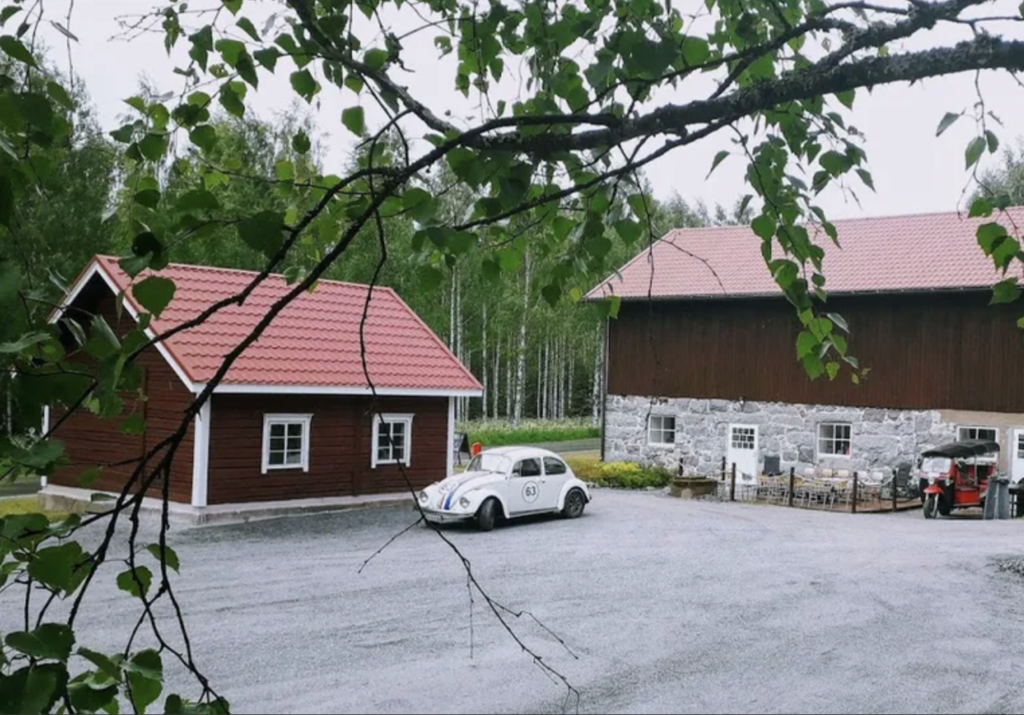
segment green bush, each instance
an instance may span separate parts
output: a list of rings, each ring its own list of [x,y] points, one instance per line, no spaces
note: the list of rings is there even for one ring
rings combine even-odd
[[[603,487],[611,487],[629,489],[643,489],[649,487],[663,487],[668,485],[674,474],[668,470],[660,467],[650,467],[631,462],[618,462],[604,463],[590,459],[571,459],[567,460],[575,475],[584,481]]]
[[[516,428],[502,420],[479,420],[459,424],[458,431],[468,434],[469,443],[480,442],[486,448],[508,445],[532,444],[593,438],[599,436],[599,429],[591,426],[589,418],[583,419],[549,420],[523,420]]]

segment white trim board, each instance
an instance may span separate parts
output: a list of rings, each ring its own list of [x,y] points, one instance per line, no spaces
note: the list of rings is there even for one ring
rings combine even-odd
[[[211,419],[211,399],[208,399],[202,406],[193,421],[194,430],[193,439],[193,468],[191,505],[197,507],[207,507],[208,499],[209,454]]]
[[[455,414],[455,397],[449,397],[448,403],[447,424],[447,447],[446,470],[444,478],[454,475],[454,450]]]
[[[93,263],[74,285],[60,307],[50,319],[49,323],[55,323],[65,314],[67,310],[88,283],[95,275],[99,274],[112,292],[116,298],[120,290],[114,281],[102,267],[98,260],[94,259]],[[182,367],[172,356],[162,342],[157,342],[154,346],[190,392],[197,393],[197,389]],[[124,308],[134,320],[138,321],[139,314],[126,295],[122,302]],[[147,338],[154,339],[156,335],[151,328],[147,327],[144,332]]]
[[[214,394],[276,394],[299,395],[342,395],[371,396],[375,393],[379,396],[428,397],[480,397],[483,390],[467,389],[431,388],[378,387],[374,392],[369,387],[357,386],[320,386],[286,385],[230,384],[221,384],[214,388]],[[206,383],[195,383],[194,391],[199,392],[206,387]]]

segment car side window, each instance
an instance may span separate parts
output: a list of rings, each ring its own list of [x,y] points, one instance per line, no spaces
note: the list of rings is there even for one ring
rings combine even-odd
[[[545,457],[543,461],[545,473],[547,475],[561,475],[566,473],[567,471],[566,465],[559,459],[549,457]]]
[[[521,461],[516,464],[513,470],[513,476],[522,477],[536,477],[541,475],[541,468],[538,459],[527,459]]]

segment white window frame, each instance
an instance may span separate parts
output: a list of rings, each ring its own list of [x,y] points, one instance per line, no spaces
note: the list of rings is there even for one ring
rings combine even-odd
[[[972,437],[963,435],[963,430],[974,430],[976,434],[978,430],[985,430],[993,433],[993,441],[1001,445],[1000,436],[1000,428],[992,426],[967,424],[957,426],[957,442],[972,439],[985,439],[977,436]],[[995,464],[998,460],[997,456],[994,455],[990,456],[979,456],[974,458],[977,463],[988,464]]]
[[[411,466],[412,436],[412,425],[414,414],[385,413],[373,415],[373,421],[371,447],[371,468],[376,468],[380,465],[391,465],[400,463],[406,467]],[[405,440],[403,452],[403,459],[399,460],[391,459],[383,460],[378,458],[378,447],[381,421],[388,423],[403,423],[405,427]]]
[[[852,457],[852,448],[853,434],[852,423],[839,421],[828,421],[818,423],[816,430],[816,452],[818,457],[848,459]],[[822,442],[826,440],[830,441],[834,444],[842,438],[837,438],[835,434],[835,427],[847,427],[849,434],[846,440],[849,444],[849,452],[845,454],[832,452],[827,452],[822,450]],[[832,431],[831,437],[824,437],[822,433],[822,428],[831,427]]]
[[[262,451],[262,473],[265,474],[269,471],[296,470],[301,469],[302,472],[309,472],[310,441],[310,433],[312,414],[264,413]],[[299,464],[291,464],[273,465],[269,464],[270,446],[270,436],[271,426],[277,424],[300,424],[302,428],[301,460]]]
[[[675,438],[677,430],[677,420],[676,415],[652,413],[648,418],[647,435],[648,445],[662,447],[675,447]],[[657,432],[663,435],[669,431],[663,425],[656,430],[652,427],[655,419],[661,420],[672,419],[672,425],[671,430],[673,442],[656,441],[653,437],[653,433]]]

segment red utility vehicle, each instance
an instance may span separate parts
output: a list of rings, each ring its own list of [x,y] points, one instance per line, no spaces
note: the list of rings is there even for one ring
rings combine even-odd
[[[983,507],[989,479],[995,475],[999,446],[997,442],[986,440],[967,440],[948,444],[923,452],[919,470],[919,477],[925,518],[933,518],[937,515],[947,516],[955,509],[975,507]]]

